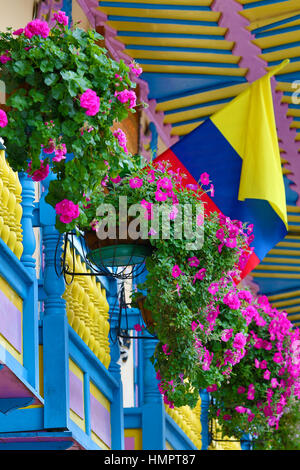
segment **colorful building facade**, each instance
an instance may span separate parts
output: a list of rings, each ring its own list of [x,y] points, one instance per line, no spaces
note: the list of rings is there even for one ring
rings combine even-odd
[[[249,442],[222,441],[215,423],[208,424],[207,413],[209,397],[206,391],[201,391],[196,408],[183,407],[171,410],[163,405],[150,359],[156,344],[155,339],[131,340],[127,361],[121,359],[126,348],[115,338],[118,327],[117,280],[108,277],[90,276],[80,245],[76,246],[76,264],[85,276],[75,276],[71,283],[57,275],[57,261],[60,254],[59,235],[55,227],[55,212],[45,201],[49,180],[37,186],[26,175],[14,173],[5,161],[5,147],[1,143],[0,150],[0,449],[59,450],[207,450],[249,448]],[[255,290],[268,295],[274,306],[286,310],[295,324],[300,322],[300,263],[299,259],[300,233],[299,184],[300,112],[300,8],[297,0],[152,0],[151,4],[143,0],[126,1],[68,0],[23,1],[15,0],[1,11],[0,31],[9,26],[21,27],[33,18],[43,18],[50,22],[52,10],[64,10],[74,23],[78,21],[83,29],[93,28],[103,35],[103,44],[114,59],[129,62],[136,60],[144,70],[137,80],[139,99],[149,106],[121,123],[129,141],[129,151],[147,156],[159,154],[192,130],[282,59],[289,58],[291,63],[273,79],[273,97],[288,209],[289,231],[285,239],[274,248],[245,282]],[[129,331],[139,320],[139,311],[128,308]],[[0,86],[0,101],[5,102],[5,88]],[[72,265],[72,254],[67,251],[65,260]]]

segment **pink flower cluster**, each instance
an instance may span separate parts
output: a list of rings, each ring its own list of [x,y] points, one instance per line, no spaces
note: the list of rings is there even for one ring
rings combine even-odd
[[[39,169],[32,172],[32,161],[29,162],[27,170],[28,176],[29,177],[31,177],[33,181],[38,182],[39,182],[45,179],[49,174],[49,164],[44,165],[44,161],[42,159],[40,162],[40,167]]]
[[[249,225],[246,231],[244,230],[242,222],[237,220],[232,220],[228,217],[226,217],[222,214],[219,214],[219,220],[221,227],[217,230],[216,234],[216,238],[220,241],[220,245],[218,247],[219,252],[221,253],[223,247],[225,246],[229,248],[237,250],[239,255],[238,269],[243,270],[253,250],[249,246],[252,242],[254,238],[252,233],[253,229],[253,225]],[[238,241],[239,238],[242,241]]]
[[[129,108],[134,108],[136,105],[136,95],[134,91],[132,90],[125,89],[121,91],[120,92],[116,91],[114,96],[122,103],[124,104],[129,102]]]
[[[69,19],[68,15],[67,17],[64,11],[60,11],[56,13],[54,13],[53,18],[53,20],[58,21],[56,22],[65,26],[69,25],[68,24]]]
[[[67,149],[65,144],[64,143],[60,143],[55,149],[55,156],[51,159],[56,162],[60,162],[60,161],[65,159],[66,157]]]
[[[54,139],[49,139],[47,146],[45,148],[42,144],[43,151],[44,153],[49,154],[53,154],[54,152],[55,156],[52,159],[53,162],[60,162],[60,161],[65,159],[66,158],[67,148],[65,144],[60,141],[59,141],[58,145]]]
[[[127,146],[126,148],[127,140],[125,132],[122,131],[122,129],[117,129],[117,130],[113,132],[113,134],[116,138],[117,139],[120,146],[121,147],[122,147],[125,153],[128,153]]]
[[[143,199],[140,203],[142,207],[146,208],[145,209],[145,213],[144,216],[145,220],[151,220],[153,217],[153,203],[151,203]]]
[[[245,347],[247,353],[240,363],[240,367],[248,367],[250,372],[249,383],[238,384],[239,372],[236,372],[235,385],[230,384],[229,401],[231,400],[231,391],[235,387],[239,402],[235,409],[237,414],[246,414],[248,423],[257,418],[260,425],[264,418],[267,426],[278,429],[280,420],[288,403],[289,398],[293,396],[299,399],[300,379],[300,330],[293,327],[285,312],[280,312],[271,306],[265,296],[255,299],[244,293],[240,295],[253,303],[244,309],[249,313],[243,315],[247,318],[248,325],[253,321],[253,327],[256,331],[251,330],[247,338],[239,334],[234,337],[239,340],[236,346]],[[220,396],[221,401],[225,402],[219,391],[211,390],[216,393],[216,397]]]
[[[7,54],[10,52],[6,51],[6,54],[4,54],[0,55],[0,63],[4,65],[9,61],[12,60],[10,56]]]
[[[79,217],[80,213],[78,204],[74,204],[72,200],[64,199],[55,205],[56,214],[59,215],[59,220],[63,223],[67,224],[72,222],[75,219]]]
[[[26,37],[30,39],[34,36],[40,36],[45,39],[49,36],[50,32],[50,30],[47,22],[39,19],[35,19],[27,24],[24,30],[24,33]],[[21,34],[20,31],[22,30],[18,30],[19,34]]]
[[[87,109],[86,113],[85,114],[89,116],[94,116],[99,112],[100,104],[100,99],[97,95],[96,92],[90,89],[87,89],[80,97],[80,106],[83,108]]]
[[[1,108],[0,111],[0,127],[4,128],[5,127],[7,126],[8,122],[7,116],[5,112]]]
[[[143,183],[143,179],[142,178],[134,177],[129,180],[129,186],[133,189],[142,187]]]
[[[137,78],[141,75],[143,71],[141,67],[140,67],[135,63],[133,62],[129,64],[129,67],[131,71]]]

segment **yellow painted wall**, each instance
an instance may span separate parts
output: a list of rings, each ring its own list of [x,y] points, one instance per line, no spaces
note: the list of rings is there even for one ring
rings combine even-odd
[[[4,279],[0,276],[0,289],[10,301],[21,313],[21,322],[22,342],[23,340],[23,301],[18,295]],[[19,363],[23,365],[23,343],[22,345],[22,349],[21,353],[14,348],[12,344],[10,344],[8,340],[0,333],[0,343]]]
[[[32,20],[33,15],[33,11],[35,0],[0,0],[0,31],[5,31],[6,27],[10,26],[16,29],[23,27],[30,21]]]
[[[80,380],[82,384],[82,388],[83,398],[84,400],[84,375],[82,370],[70,359],[69,360],[69,367],[71,372]],[[79,416],[70,408],[70,417],[85,433],[85,419],[83,419]]]
[[[124,432],[124,436],[127,437],[133,437],[135,440],[135,449],[133,450],[142,450],[142,429],[125,429]]]
[[[85,30],[85,31],[92,28],[85,14],[80,6],[77,1],[78,0],[72,0],[72,19],[74,23],[80,21],[80,23],[78,27]]]

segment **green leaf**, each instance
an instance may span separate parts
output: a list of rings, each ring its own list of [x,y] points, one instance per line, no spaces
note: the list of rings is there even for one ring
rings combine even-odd
[[[45,59],[41,62],[40,67],[41,71],[44,72],[53,72],[54,66],[53,68],[53,63],[48,60],[49,59]]]
[[[58,78],[57,74],[53,73],[52,73],[48,75],[47,75],[44,80],[45,84],[48,86],[50,86],[54,84],[58,79]]]
[[[43,102],[45,100],[45,96],[44,93],[40,92],[39,91],[35,89],[31,89],[29,92],[29,94],[32,98],[34,102]]]
[[[65,86],[61,83],[57,83],[51,90],[51,91],[53,98],[57,100],[61,100],[63,97],[65,90]]]
[[[27,106],[27,100],[26,96],[22,95],[18,93],[16,93],[10,97],[7,102],[8,105],[19,110],[19,111],[23,111]]]
[[[29,75],[33,72],[33,68],[30,63],[29,61],[23,60],[19,60],[15,62],[14,61],[13,67],[14,71],[19,75],[25,77],[23,76]]]

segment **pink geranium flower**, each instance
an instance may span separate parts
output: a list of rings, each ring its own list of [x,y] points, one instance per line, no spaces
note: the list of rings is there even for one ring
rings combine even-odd
[[[25,36],[30,39],[34,36],[37,35],[43,37],[41,38],[46,38],[49,36],[50,30],[47,22],[39,19],[35,19],[27,24],[24,31]]]
[[[134,91],[125,89],[125,90],[118,92],[116,90],[115,95],[115,96],[120,102],[124,104],[128,102],[129,100],[129,108],[134,108],[136,105],[136,95]]]
[[[63,143],[56,147],[55,152],[55,156],[51,159],[55,162],[59,162],[64,159],[66,158],[67,149],[65,144]]]
[[[131,71],[137,78],[141,75],[143,71],[141,67],[139,67],[139,65],[133,62],[129,64],[129,67]]]
[[[7,126],[8,122],[7,116],[5,112],[1,108],[0,111],[0,127],[4,128],[5,127]]]
[[[96,92],[90,89],[87,89],[80,97],[80,106],[83,108],[87,109],[86,113],[85,114],[89,116],[93,116],[97,114],[99,110],[100,106],[100,99],[97,95]]]
[[[59,11],[53,15],[53,19],[58,22],[57,23],[67,26],[68,24],[69,17],[67,16],[66,15],[64,11]]]
[[[120,128],[113,132],[113,134],[117,139],[119,144],[127,155],[128,151],[126,144],[127,144],[127,139],[125,134]]]
[[[49,164],[46,164],[44,167],[44,162],[42,159],[40,162],[40,168],[32,173],[32,161],[29,162],[27,171],[28,175],[28,177],[31,177],[33,181],[38,182],[44,180],[49,174]]]
[[[13,30],[13,34],[17,36],[21,35],[24,31],[24,29],[22,28],[20,28],[18,29],[14,31]]]
[[[66,224],[71,223],[74,219],[78,218],[80,213],[78,204],[74,204],[72,200],[65,199],[56,204],[55,208],[56,212],[60,217],[59,218],[61,222]]]

